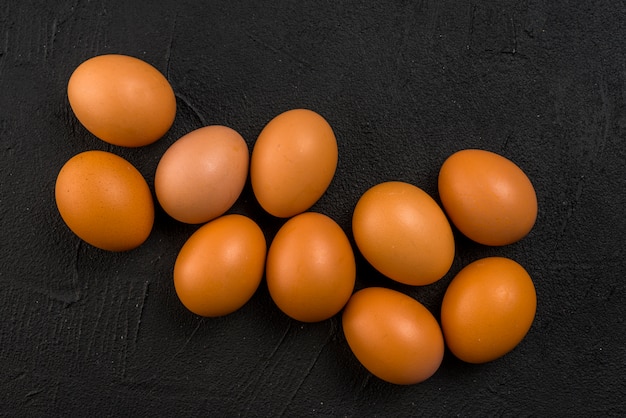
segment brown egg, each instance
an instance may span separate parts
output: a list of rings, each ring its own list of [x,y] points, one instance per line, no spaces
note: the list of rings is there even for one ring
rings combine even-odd
[[[233,214],[223,216],[204,225],[191,235],[181,249],[176,260],[173,274],[176,293],[185,307],[198,316],[213,317],[229,314],[241,308],[253,295],[257,289],[263,276],[266,253],[266,241],[263,233],[255,222],[242,215]]]
[[[472,363],[484,363],[497,359],[514,349],[527,334],[533,322],[537,306],[535,287],[529,275],[523,267],[514,261],[504,257],[490,257],[473,262],[462,269],[451,282],[444,296],[441,308],[441,319],[446,343],[453,354],[460,359]]]
[[[469,149],[456,152],[445,161],[440,170],[438,182],[439,192],[443,207],[453,223],[463,235],[479,243],[492,246],[500,246],[514,243],[528,234],[534,225],[537,215],[537,198],[532,184],[524,172],[511,161],[495,153],[483,150]]]
[[[154,207],[151,193],[145,180],[136,168],[119,156],[103,151],[86,151],[71,158],[61,169],[56,180],[55,193],[56,203],[61,216],[69,228],[79,237],[93,246],[110,251],[125,251],[139,246],[149,237],[154,221]]]
[[[278,115],[267,124],[260,134],[254,146],[251,159],[251,181],[254,193],[261,206],[269,213],[277,217],[287,218],[303,212],[319,200],[330,184],[336,169],[338,158],[338,152],[336,140],[333,130],[324,118],[311,110],[303,109],[294,109]]]
[[[176,110],[176,102],[174,93],[167,79],[155,68],[142,60],[128,56],[112,54],[98,56],[88,59],[77,67],[68,81],[68,97],[70,105],[78,120],[95,136],[111,144],[128,147],[136,147],[153,143],[164,135],[169,129],[174,121]]]
[[[349,240],[339,225],[329,217],[320,213],[306,212],[293,217],[281,227],[271,244],[268,253],[266,269],[266,278],[271,297],[279,308],[290,317],[303,322],[315,322],[327,319],[338,313],[347,302],[353,291],[356,275],[355,259]]]
[[[393,280],[410,285],[425,285],[433,283],[445,275],[452,265],[455,249],[452,230],[442,210],[426,192],[411,184],[400,182],[387,182],[376,185],[364,193],[359,200],[354,210],[352,223],[355,242],[365,259],[377,270]]]
[[[343,329],[347,342],[357,359],[373,374],[381,379],[394,384],[405,385],[419,383],[431,377],[440,367],[444,353],[444,342],[441,329],[435,318],[421,303],[405,294],[385,288],[366,288],[355,293],[346,306],[342,318]]]
[[[155,177],[155,190],[158,201],[165,211],[173,218],[186,223],[195,224],[207,222],[225,213],[235,202],[241,193],[248,175],[249,151],[245,140],[233,129],[223,126],[208,126],[193,131],[177,140],[162,156],[157,167]]]

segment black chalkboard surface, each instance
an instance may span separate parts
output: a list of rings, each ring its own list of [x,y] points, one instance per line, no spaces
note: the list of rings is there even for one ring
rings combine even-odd
[[[4,1],[0,7],[0,304],[0,415],[14,416],[623,416],[626,412],[626,221],[626,5],[622,2],[513,1],[273,2],[227,1]],[[153,189],[155,169],[163,152],[180,136],[205,125],[227,125],[241,134],[250,148],[265,124],[281,111],[305,107],[325,116],[336,134],[339,152],[337,171],[328,190],[311,209],[332,217],[352,240],[351,215],[358,198],[372,185],[393,179],[413,183],[438,200],[437,175],[442,162],[457,149],[478,148],[500,153],[523,169],[535,187],[540,212],[530,234],[515,244],[493,248],[473,243],[455,231],[456,253],[451,270],[439,282],[423,287],[402,286],[376,272],[357,252],[357,289],[378,285],[398,290],[422,302],[437,318],[445,289],[460,268],[483,256],[507,256],[527,268],[537,290],[537,312],[531,329],[519,346],[500,359],[481,365],[465,364],[447,351],[440,369],[426,382],[404,387],[383,382],[360,365],[346,344],[340,315],[312,324],[292,320],[274,306],[264,281],[244,308],[221,318],[201,318],[186,310],[176,297],[171,274],[178,251],[198,226],[173,221],[157,204],[153,232],[140,248],[120,253],[101,251],[79,240],[63,223],[54,201],[55,179],[63,163],[85,150],[108,150],[132,162]],[[177,111],[173,126],[161,140],[142,148],[125,148],[104,143],[81,126],[69,106],[66,90],[70,73],[85,59],[108,53],[131,55],[150,63],[165,76],[176,93]],[[284,221],[261,211],[248,184],[230,212],[255,218],[269,241]]]

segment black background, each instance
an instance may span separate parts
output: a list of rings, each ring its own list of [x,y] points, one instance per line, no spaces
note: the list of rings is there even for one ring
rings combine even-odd
[[[625,1],[391,1],[259,2],[249,1],[7,1],[0,6],[0,232],[0,412],[5,414],[56,415],[398,416],[403,415],[620,415],[626,412],[625,240],[626,230],[626,6]],[[457,235],[457,254],[451,272],[434,285],[418,288],[393,284],[359,258],[357,288],[376,285],[398,289],[423,302],[436,316],[447,284],[463,265],[487,255],[512,257],[530,272],[538,293],[537,319],[523,342],[507,356],[485,365],[465,365],[447,352],[440,370],[428,381],[414,386],[394,386],[374,378],[354,359],[345,342],[339,316],[317,324],[303,324],[285,317],[272,303],[264,282],[250,302],[234,314],[205,320],[186,312],[175,295],[171,274],[177,252],[197,226],[179,224],[158,210],[153,232],[144,245],[127,253],[106,253],[82,242],[65,227],[54,204],[54,183],[59,169],[71,156],[89,149],[109,150],[128,159],[142,172],[151,188],[159,156],[180,136],[204,125],[223,124],[240,132],[251,147],[263,126],[278,113],[301,106],[323,114],[336,132],[340,155],[336,177],[314,209],[333,217],[351,238],[350,216],[360,194],[378,182],[396,179],[416,184],[437,199],[436,180],[440,164],[455,150],[474,147],[496,151],[518,164],[535,184],[540,210],[535,228],[521,242],[502,248],[483,247]],[[74,68],[89,57],[106,53],[121,53],[144,59],[166,75],[177,95],[178,112],[172,129],[157,143],[136,150],[110,146],[89,134],[74,118],[66,98],[67,81]],[[231,212],[247,214],[260,224],[270,240],[281,222],[261,212],[248,185]]]

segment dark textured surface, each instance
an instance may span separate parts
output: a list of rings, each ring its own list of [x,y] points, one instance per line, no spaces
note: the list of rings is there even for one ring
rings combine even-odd
[[[399,1],[386,5],[356,1],[320,2],[314,6],[301,2],[201,1],[27,1],[7,0],[0,7],[0,258],[0,415],[148,415],[351,416],[624,415],[626,386],[626,239],[626,4],[622,1]],[[201,319],[184,310],[175,296],[171,275],[176,253],[195,227],[179,224],[159,212],[152,235],[142,247],[127,253],[105,253],[80,242],[64,225],[54,205],[54,183],[59,168],[73,155],[88,149],[107,149],[132,161],[152,186],[155,166],[168,145],[191,130],[207,124],[225,124],[239,131],[251,146],[265,123],[283,110],[307,106],[325,116],[336,131],[341,155],[336,178],[314,209],[334,217],[350,236],[350,214],[361,192],[384,180],[408,180],[435,196],[438,167],[449,154],[461,148],[478,147],[501,153],[522,167],[536,186],[540,210],[536,226],[526,239],[505,248],[486,248],[457,237],[457,258],[448,276],[429,287],[411,288],[393,284],[359,260],[358,287],[381,285],[400,289],[421,301],[437,315],[446,285],[461,267],[483,255],[505,255],[519,261],[532,275],[538,292],[538,311],[533,327],[521,345],[500,360],[480,366],[463,364],[447,353],[441,368],[429,381],[410,387],[391,386],[369,375],[356,361],[345,344],[339,317],[316,324],[300,324],[283,316],[272,303],[264,284],[243,309],[222,319]],[[179,108],[173,128],[160,142],[137,150],[112,147],[94,138],[77,123],[68,105],[65,90],[70,72],[84,59],[103,53],[123,53],[147,60],[167,76],[177,95]],[[281,223],[260,212],[248,187],[232,210],[255,218],[270,238]]]

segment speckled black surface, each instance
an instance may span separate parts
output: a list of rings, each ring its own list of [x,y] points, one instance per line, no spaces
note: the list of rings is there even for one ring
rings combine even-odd
[[[7,0],[0,7],[0,331],[0,415],[151,416],[615,416],[626,414],[626,243],[626,4],[622,1],[395,1],[385,5],[358,1],[282,2],[221,1],[28,1]],[[402,290],[424,303],[436,316],[446,285],[461,267],[485,255],[503,255],[519,261],[532,275],[538,294],[537,318],[525,340],[509,355],[486,365],[465,365],[447,353],[439,371],[425,383],[406,387],[390,385],[370,376],[349,352],[338,317],[316,324],[302,324],[285,317],[272,303],[264,284],[243,309],[222,319],[200,319],[185,310],[175,296],[171,275],[176,253],[196,227],[178,224],[159,210],[153,232],[144,246],[127,253],[106,253],[80,242],[64,225],[54,205],[54,183],[59,168],[73,155],[88,149],[107,149],[132,161],[152,186],[156,164],[167,147],[181,135],[206,124],[224,124],[239,131],[251,147],[262,126],[278,113],[294,107],[309,107],[326,117],[337,133],[340,155],[337,173],[328,191],[313,209],[333,217],[350,235],[351,212],[360,194],[379,181],[402,180],[416,184],[437,198],[436,179],[439,166],[455,150],[473,147],[499,152],[522,167],[536,187],[540,207],[536,227],[522,242],[502,248],[486,248],[457,236],[457,256],[448,276],[425,288],[403,287],[377,274],[359,258],[357,288],[379,284]],[[114,148],[96,139],[78,124],[68,105],[65,90],[71,71],[83,60],[102,53],[122,53],[146,60],[165,74],[178,96],[178,112],[173,127],[158,143],[139,149]],[[270,239],[281,222],[261,213],[248,186],[232,210],[255,218]]]

